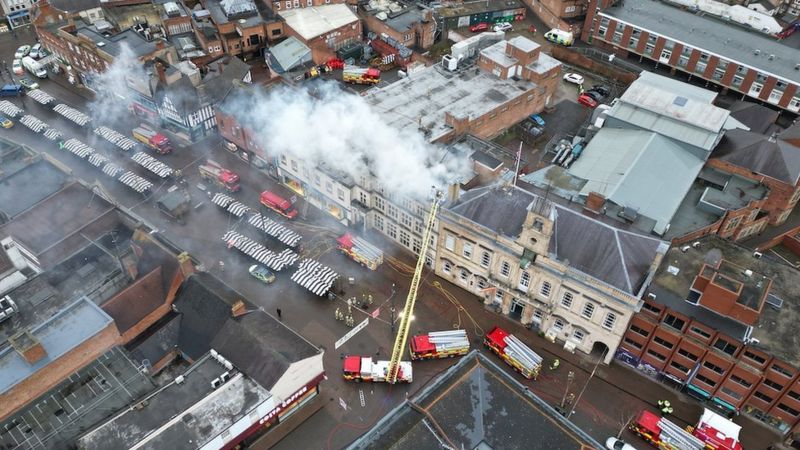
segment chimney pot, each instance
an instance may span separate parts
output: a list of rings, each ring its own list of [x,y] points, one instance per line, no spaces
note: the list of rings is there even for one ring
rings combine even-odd
[[[231,309],[231,313],[233,318],[239,317],[247,313],[248,312],[246,307],[243,301],[242,300],[238,300],[232,305]]]
[[[602,213],[603,208],[606,201],[605,197],[600,194],[596,192],[590,192],[587,197],[584,209],[592,212],[598,214]]]

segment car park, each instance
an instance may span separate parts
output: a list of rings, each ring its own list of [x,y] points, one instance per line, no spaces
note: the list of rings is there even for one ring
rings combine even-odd
[[[576,73],[568,73],[563,76],[563,80],[565,81],[573,84],[580,85],[584,83],[584,77]]]
[[[583,93],[583,95],[587,95],[589,96],[598,103],[600,103],[606,98],[602,94],[596,91],[592,90],[588,90]]]
[[[9,119],[5,117],[1,117],[3,118],[0,118],[0,125],[3,128],[7,129],[13,127],[13,122]]]
[[[499,23],[494,26],[493,29],[495,32],[500,31],[504,32],[511,31],[513,30],[513,26],[509,23],[505,22],[507,23]]]
[[[14,58],[16,59],[20,59],[23,57],[28,55],[30,51],[31,47],[28,45],[24,45],[19,47],[15,53]]]
[[[588,107],[593,108],[597,107],[598,103],[595,99],[588,95],[584,93],[585,94],[581,94],[576,101],[580,104]]]
[[[637,450],[636,448],[615,437],[609,437],[606,441],[605,445],[608,450]]]
[[[270,284],[275,281],[276,276],[263,265],[252,265],[249,269],[249,273],[254,277],[259,280],[267,284]]]
[[[22,66],[21,62],[19,59],[15,59],[12,63],[12,71],[15,75],[20,76],[24,75],[24,70]]]
[[[539,126],[543,128],[546,124],[545,120],[538,114],[534,114],[529,117],[529,118]]]
[[[488,23],[484,22],[480,22],[470,26],[469,29],[472,32],[481,32],[488,31],[490,27]]]
[[[38,89],[40,85],[36,82],[28,78],[22,78],[17,82],[21,85],[30,90]]]

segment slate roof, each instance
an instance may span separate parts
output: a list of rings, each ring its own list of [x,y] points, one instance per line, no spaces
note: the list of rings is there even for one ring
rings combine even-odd
[[[49,4],[59,10],[72,13],[76,13],[101,6],[101,0],[49,0]]]
[[[181,327],[178,339],[178,346],[183,353],[192,359],[197,359],[211,349],[211,343],[216,335],[231,315],[231,308],[236,299],[232,291],[211,275],[204,273],[195,273],[186,280],[177,295],[174,304],[176,309],[181,315]]]
[[[648,274],[649,268],[657,253],[666,251],[666,244],[655,238],[616,228],[562,205],[552,204],[555,223],[549,251],[554,258],[586,274],[609,284],[632,295],[636,295]],[[456,204],[447,207],[450,211],[477,223],[494,232],[513,238],[519,237],[530,205],[540,196],[519,188],[505,188],[495,185],[470,190],[462,196]]]
[[[0,223],[6,218],[12,218],[39,202],[59,191],[67,183],[68,175],[45,160],[39,160],[21,169],[10,173],[6,173],[7,169],[4,164],[0,164]]]
[[[292,363],[309,357],[318,353],[317,348],[311,345],[301,337],[278,321],[259,310],[257,310],[226,322],[210,345],[263,387],[271,389]]]
[[[423,390],[388,413],[371,429],[349,446],[349,450],[385,449],[400,450],[434,449],[445,448],[444,441],[460,449],[527,449],[574,450],[604,447],[585,432],[564,418],[510,374],[488,358],[474,350],[441,375],[437,376]],[[430,426],[429,418],[434,418],[437,427]],[[426,412],[412,406],[412,402]]]
[[[502,162],[496,158],[480,150],[476,150],[471,154],[470,158],[475,161],[479,163],[492,170],[498,169]]]
[[[250,69],[250,66],[235,57],[229,57],[209,65],[209,69],[219,71],[219,67],[222,66],[222,71],[215,74],[211,73],[206,75],[198,86],[194,86],[188,77],[183,76],[171,84],[165,85],[159,82],[155,92],[155,99],[157,104],[163,104],[164,98],[168,97],[178,112],[184,116],[195,112],[207,105],[215,105],[222,101],[225,97],[234,87],[234,80],[242,80]]]
[[[738,101],[728,108],[731,112],[730,116],[734,118],[750,128],[751,132],[763,134],[767,134],[768,130],[774,126],[776,121],[780,114],[778,111],[759,104],[743,101]]]
[[[736,129],[727,131],[711,156],[730,163],[793,185],[797,184],[800,179],[800,149],[797,145],[800,141],[791,138],[797,133],[797,129],[789,128],[775,139],[757,133]],[[796,142],[795,146],[791,142]]]

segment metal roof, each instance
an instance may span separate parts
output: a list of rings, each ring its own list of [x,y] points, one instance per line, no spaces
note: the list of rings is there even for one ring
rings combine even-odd
[[[300,35],[303,39],[307,41],[322,35],[333,31],[344,26],[358,21],[358,17],[352,12],[348,5],[342,4],[332,4],[312,7],[298,8],[282,11],[278,14],[285,19],[287,25]]]
[[[644,0],[626,0],[601,12],[601,16],[609,16],[639,28],[648,30],[670,39],[744,65],[779,76],[796,84],[800,82],[800,73],[793,68],[800,62],[798,49],[790,47],[772,37],[704,15],[693,14],[660,1]]]
[[[273,66],[280,73],[287,72],[300,65],[312,60],[311,55],[311,50],[294,36],[290,37],[278,44],[269,48],[268,52],[273,63],[277,63],[277,67]]]

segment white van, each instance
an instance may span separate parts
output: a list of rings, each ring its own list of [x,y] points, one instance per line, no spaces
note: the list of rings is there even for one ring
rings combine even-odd
[[[25,56],[27,57],[22,58],[22,64],[24,68],[34,75],[39,78],[47,78],[47,71],[44,66],[29,56]]]
[[[544,36],[548,41],[565,46],[569,46],[573,44],[574,40],[574,36],[572,32],[562,30],[555,28],[547,32]]]

